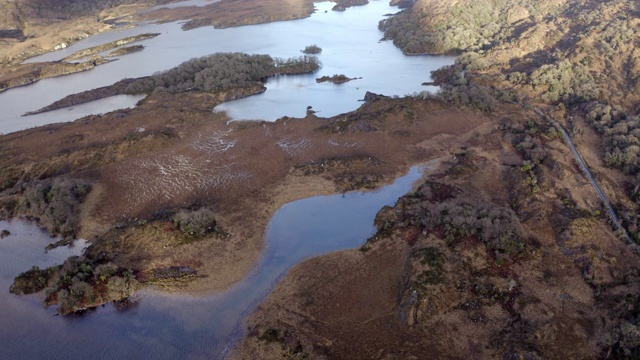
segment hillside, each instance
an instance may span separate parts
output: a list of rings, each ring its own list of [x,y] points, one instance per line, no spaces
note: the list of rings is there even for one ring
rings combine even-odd
[[[450,1],[418,0],[410,9],[379,23],[386,36],[407,53],[459,54],[456,64],[433,74],[442,90],[438,97],[458,107],[469,108],[488,115],[495,127],[489,133],[479,133],[443,158],[439,169],[428,172],[412,193],[402,198],[393,208],[382,209],[375,222],[379,232],[360,249],[311,259],[294,269],[247,323],[247,335],[233,357],[241,359],[260,358],[373,359],[468,358],[470,353],[479,358],[539,359],[592,358],[636,358],[640,349],[638,321],[638,256],[611,224],[600,201],[555,128],[531,109],[541,109],[569,130],[570,135],[620,217],[629,236],[637,242],[638,182],[638,57],[640,6],[633,1]]]
[[[130,20],[126,17],[133,14],[140,10],[156,4],[168,3],[168,0],[142,0],[81,1],[69,0],[59,1],[37,0],[0,0],[0,66],[5,67],[16,64],[30,57],[65,47],[96,33],[111,30],[116,22],[126,23]]]

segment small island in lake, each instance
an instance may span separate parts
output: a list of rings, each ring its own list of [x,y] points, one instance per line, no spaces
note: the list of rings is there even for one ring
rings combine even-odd
[[[335,74],[331,77],[327,76],[323,76],[319,78],[315,79],[317,83],[330,82],[336,84],[340,84],[348,82],[354,80],[361,79],[361,77],[359,78],[350,78],[346,76],[343,74]]]
[[[322,48],[314,44],[312,45],[306,46],[304,50],[301,51],[305,54],[312,55],[320,54],[322,52]]]

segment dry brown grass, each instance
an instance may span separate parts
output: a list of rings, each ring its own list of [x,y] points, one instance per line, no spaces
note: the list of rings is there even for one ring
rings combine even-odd
[[[469,354],[476,354],[478,358],[499,358],[516,353],[549,358],[580,358],[606,352],[616,328],[625,294],[634,296],[638,287],[632,280],[637,257],[620,239],[616,238],[604,219],[583,214],[575,218],[578,209],[593,211],[597,209],[597,196],[591,187],[581,185],[585,181],[579,169],[573,167],[568,148],[559,140],[549,141],[550,156],[564,171],[549,172],[546,180],[554,184],[539,193],[519,198],[511,187],[516,186],[528,191],[528,185],[510,180],[513,157],[520,157],[505,134],[494,127],[479,127],[458,144],[435,143],[437,136],[430,139],[430,145],[453,154],[462,150],[474,153],[472,170],[459,171],[457,161],[444,161],[441,168],[426,175],[429,180],[457,187],[465,198],[479,199],[505,206],[515,205],[528,237],[526,255],[513,263],[508,262],[500,266],[478,241],[447,246],[437,232],[413,234],[400,228],[387,237],[367,245],[368,251],[351,250],[310,259],[291,270],[283,282],[259,308],[247,323],[248,334],[231,358],[240,359],[277,359],[284,353],[303,355],[310,359],[342,358],[357,359],[379,358],[390,359],[467,358]],[[408,302],[419,271],[425,270],[412,253],[426,247],[437,247],[444,255],[444,282],[429,285],[425,296],[412,305]],[[529,116],[518,109],[505,107],[494,118],[527,122]],[[575,208],[567,209],[556,191],[566,187],[577,204]],[[267,342],[258,338],[268,329],[277,329],[284,337],[281,342]],[[406,209],[399,205],[391,213],[402,214]],[[475,284],[482,284],[488,292],[474,288]]]
[[[209,111],[220,101],[220,95],[155,93],[138,108],[79,120],[74,123],[51,125],[4,136],[0,149],[7,163],[22,169],[24,178],[39,177],[70,176],[86,178],[96,185],[82,209],[80,235],[100,243],[106,230],[119,223],[132,224],[141,219],[148,219],[162,209],[174,209],[198,204],[211,206],[218,222],[231,236],[227,238],[203,240],[171,248],[163,247],[174,235],[145,227],[120,235],[128,245],[120,250],[107,245],[106,250],[120,254],[120,265],[146,271],[155,267],[190,264],[209,278],[196,278],[193,288],[202,291],[224,288],[239,280],[248,272],[259,256],[267,223],[279,207],[290,201],[360,185],[349,183],[365,176],[390,182],[413,164],[429,160],[471,136],[471,131],[486,123],[486,118],[472,112],[446,109],[441,103],[415,100],[385,100],[368,104],[347,118],[324,119],[311,116],[304,119],[282,119],[274,123],[236,122],[227,125],[227,116]],[[339,166],[315,175],[305,175],[292,170],[297,166],[319,163],[327,159],[355,165]],[[373,123],[379,130],[365,132],[351,131],[334,133],[326,130],[326,125],[346,122],[357,128]],[[48,147],[34,146],[34,142],[47,142]],[[350,160],[363,158],[376,161],[361,162]]]

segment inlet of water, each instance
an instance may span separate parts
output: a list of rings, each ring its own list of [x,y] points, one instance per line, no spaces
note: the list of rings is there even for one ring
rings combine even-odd
[[[267,228],[265,252],[262,259],[248,277],[225,292],[216,295],[202,297],[167,294],[150,290],[143,291],[136,295],[137,306],[124,311],[109,305],[80,316],[60,317],[42,309],[42,296],[17,297],[8,293],[12,278],[34,265],[43,267],[62,262],[65,257],[79,253],[81,246],[74,249],[63,248],[44,254],[44,246],[53,241],[35,227],[16,221],[9,223],[0,221],[0,229],[7,229],[13,234],[0,242],[0,358],[13,359],[61,358],[70,359],[114,359],[118,358],[153,359],[199,359],[222,358],[242,333],[242,322],[268,294],[288,270],[305,259],[335,251],[360,247],[375,231],[373,221],[378,210],[385,205],[393,205],[398,198],[412,189],[413,183],[422,176],[422,167],[416,166],[392,184],[372,192],[354,192],[343,195],[318,196],[289,203],[277,211]]]
[[[71,121],[85,115],[134,106],[140,97],[121,97],[116,101],[105,99],[89,103],[70,112],[46,113],[35,116],[21,117],[24,113],[41,108],[67,95],[111,84],[121,79],[145,76],[174,67],[187,60],[218,52],[241,52],[287,58],[299,56],[307,45],[316,44],[324,50],[318,56],[324,67],[314,75],[275,77],[267,81],[267,91],[262,94],[222,104],[215,110],[226,111],[233,119],[253,119],[274,120],[283,116],[301,117],[305,115],[307,106],[311,106],[318,112],[318,116],[328,117],[356,109],[367,91],[388,95],[404,95],[427,90],[434,92],[435,88],[420,85],[431,80],[430,71],[452,63],[455,58],[446,56],[406,56],[389,41],[379,41],[383,35],[377,28],[379,20],[398,9],[381,0],[373,0],[368,5],[349,8],[344,12],[331,11],[332,2],[316,3],[317,10],[311,17],[304,19],[222,29],[205,27],[183,32],[179,22],[163,24],[144,24],[135,28],[99,34],[59,51],[42,55],[28,61],[52,61],[59,60],[81,49],[144,33],[161,33],[157,37],[140,42],[145,50],[121,56],[117,61],[99,66],[89,71],[40,81],[34,84],[0,93],[0,133],[7,133],[55,122]],[[343,84],[315,83],[316,77],[343,74],[352,78],[363,78]]]

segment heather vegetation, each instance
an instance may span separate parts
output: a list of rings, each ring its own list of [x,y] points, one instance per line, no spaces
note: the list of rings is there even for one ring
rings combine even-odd
[[[306,55],[289,59],[273,58],[267,55],[251,55],[240,53],[219,53],[187,61],[170,70],[147,77],[138,79],[126,87],[125,92],[129,94],[149,93],[157,89],[164,89],[171,92],[179,92],[191,90],[202,91],[221,91],[250,86],[263,81],[270,76],[279,75],[309,73],[317,71],[320,67],[320,61],[315,57]]]
[[[511,1],[462,1],[450,6],[431,0],[418,0],[412,8],[380,23],[386,37],[391,39],[407,53],[460,53],[454,66],[442,69],[433,74],[435,82],[441,86],[440,96],[452,104],[488,112],[492,112],[500,101],[512,103],[553,105],[566,117],[584,117],[602,137],[601,157],[606,165],[635,176],[640,168],[640,120],[637,115],[638,90],[640,77],[640,54],[635,48],[638,38],[638,16],[628,1],[616,0],[608,2],[590,1],[581,2],[565,1],[543,4],[527,0]],[[527,162],[520,168],[528,175],[533,193],[540,190],[538,165],[544,153],[539,137],[517,137],[515,145]],[[639,240],[638,225],[640,179],[635,179],[627,192],[630,198],[637,202],[634,210],[619,204],[621,218],[631,236]]]
[[[630,91],[637,86],[639,64],[638,55],[632,52],[628,45],[635,33],[632,19],[623,14],[626,10],[624,1],[618,0],[605,4],[593,1],[580,5],[573,2],[543,5],[529,0],[509,1],[462,1],[453,6],[445,6],[430,0],[417,1],[410,9],[380,23],[380,28],[385,31],[385,37],[391,39],[407,53],[451,53],[460,54],[456,64],[468,72],[468,83],[474,83],[469,79],[482,74],[491,76],[491,81],[503,88],[524,89],[541,101],[556,104],[560,102],[570,106],[604,98],[623,96],[620,80],[614,72],[600,70],[619,62]],[[571,30],[565,34],[551,30],[534,32],[538,24]],[[554,51],[534,51],[541,44]],[[516,47],[520,50],[512,51]]]

